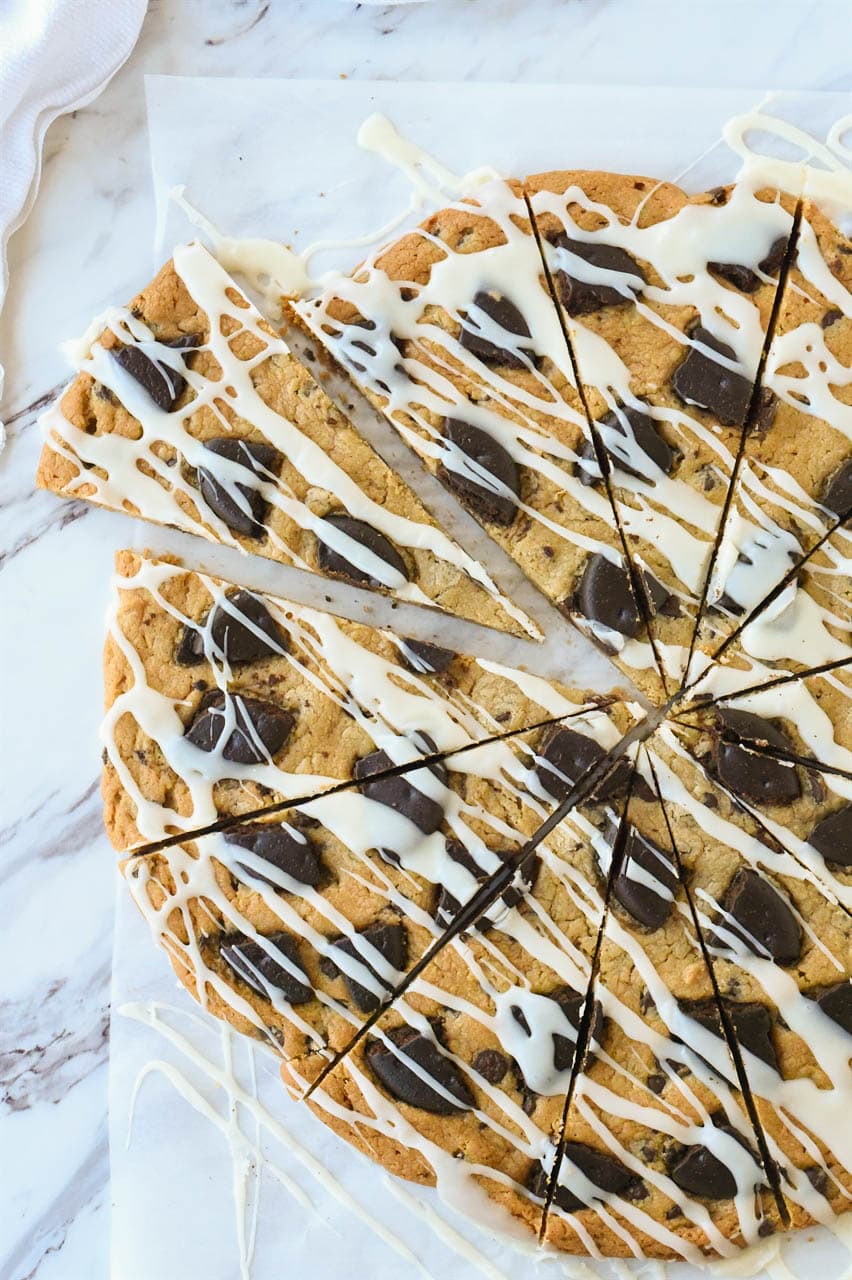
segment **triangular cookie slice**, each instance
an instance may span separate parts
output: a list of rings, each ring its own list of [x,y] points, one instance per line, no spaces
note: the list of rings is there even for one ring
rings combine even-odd
[[[647,178],[609,173],[568,171],[540,174],[526,180],[525,187],[571,345],[583,395],[610,472],[609,483],[671,693],[676,691],[685,672],[704,588],[747,421],[764,411],[755,401],[755,384],[792,228],[796,200],[771,191],[755,191],[745,183],[690,197],[677,187]],[[593,465],[586,482],[603,490],[604,482]]]
[[[295,305],[295,314],[445,484],[544,593],[613,656],[614,661],[652,698],[659,701],[664,691],[624,557],[619,529],[606,490],[586,483],[595,456],[585,412],[519,183],[499,180],[479,188],[474,196],[432,215],[422,226],[375,252],[350,277],[331,275],[319,295]]]
[[[195,243],[177,248],[172,259],[126,309],[112,308],[81,347],[78,376],[44,418],[45,445],[37,472],[40,487],[188,531],[260,555],[517,633],[538,634],[534,625],[501,592],[480,564],[442,530],[406,483],[383,462],[204,247]]]
[[[704,656],[714,654],[722,643],[823,537],[852,514],[852,243],[815,199],[804,200],[795,253],[780,302],[778,316],[763,375],[766,413],[748,436],[725,533],[707,599],[711,607],[700,628],[694,670],[699,673]]]
[[[116,848],[124,852],[290,801],[305,799],[345,783],[446,754],[487,739],[577,713],[595,714],[596,695],[581,694],[523,671],[402,638],[307,607],[233,587],[221,580],[128,551],[118,553],[114,598],[105,650],[104,795],[106,828]],[[619,740],[612,723],[607,749]]]

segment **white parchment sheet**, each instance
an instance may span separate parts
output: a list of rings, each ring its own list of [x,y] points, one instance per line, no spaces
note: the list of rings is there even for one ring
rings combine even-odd
[[[531,1255],[528,1242],[502,1236],[503,1215],[485,1229],[464,1221],[432,1192],[396,1181],[340,1141],[282,1090],[273,1056],[206,1019],[179,986],[127,895],[119,889],[113,982],[110,1104],[114,1280],[356,1280],[425,1276],[451,1280],[618,1276],[636,1273],[659,1280],[659,1263],[623,1267]],[[175,244],[197,233],[168,196],[174,186],[224,234],[280,240],[301,251],[310,243],[363,238],[399,216],[411,204],[412,177],[355,144],[359,125],[374,112],[383,113],[406,136],[460,175],[488,165],[507,174],[570,166],[621,169],[682,181],[694,190],[733,179],[738,164],[727,146],[716,145],[726,120],[761,103],[763,91],[700,91],[512,85],[220,80],[154,77],[148,79],[149,124],[158,213],[155,267]],[[367,603],[367,617],[440,641],[453,626],[424,611],[395,609],[368,594],[310,582],[305,575],[145,527],[136,543],[173,551],[226,577],[351,612],[353,599]],[[526,586],[495,548],[482,558],[548,632],[543,647],[487,633],[494,656],[602,690],[624,680]],[[789,1271],[775,1270],[772,1241],[765,1253],[720,1274],[755,1273],[765,1262],[775,1277],[833,1280],[848,1268],[849,1254],[837,1241],[819,1232],[801,1237],[784,1250]],[[824,137],[829,126],[852,108],[849,96],[795,94],[772,97],[765,109]],[[445,515],[440,492],[388,431],[356,413],[356,419],[385,456],[399,463],[435,512]],[[317,255],[311,271],[357,262],[360,249],[351,243]],[[446,513],[447,522],[479,552],[486,540],[465,517]],[[455,623],[455,645],[482,643],[483,630]],[[700,1274],[681,1264],[671,1267],[672,1280]]]

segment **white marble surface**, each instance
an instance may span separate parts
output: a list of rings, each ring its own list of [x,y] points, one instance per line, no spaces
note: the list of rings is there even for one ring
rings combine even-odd
[[[852,88],[847,52],[849,0],[713,0],[439,0],[397,8],[361,7],[339,0],[154,0],[136,53],[97,103],[54,126],[48,135],[43,186],[30,221],[11,243],[11,289],[0,325],[0,349],[9,375],[1,415],[12,427],[11,443],[0,463],[0,725],[0,863],[5,911],[0,950],[0,1280],[99,1280],[108,1274],[109,1189],[106,1138],[107,1019],[112,936],[113,858],[99,829],[97,724],[100,700],[99,653],[112,549],[129,536],[126,521],[34,493],[32,481],[39,444],[34,422],[38,405],[66,375],[56,343],[79,332],[107,302],[127,296],[150,269],[153,207],[144,123],[143,73],[582,82],[589,85],[588,110],[605,83]],[[280,136],[269,139],[277,162],[286,167],[287,121],[280,121]],[[552,120],[547,126],[570,133],[582,122]]]

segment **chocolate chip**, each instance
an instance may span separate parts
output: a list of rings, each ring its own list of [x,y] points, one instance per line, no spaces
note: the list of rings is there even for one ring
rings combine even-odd
[[[735,1198],[738,1189],[736,1178],[729,1168],[706,1147],[698,1145],[687,1148],[669,1163],[669,1174],[677,1186],[688,1194],[711,1200]]]
[[[364,796],[395,811],[408,819],[424,834],[431,835],[439,829],[443,820],[443,806],[428,795],[417,789],[410,779],[423,773],[418,768],[407,774],[399,774],[370,780],[373,775],[395,768],[394,763],[385,752],[380,750],[358,760],[355,765],[353,776],[363,784],[361,789]],[[445,784],[447,777],[446,768],[437,763],[425,767]],[[421,734],[420,739],[427,755],[437,751],[435,744],[426,734]]]
[[[525,362],[517,350],[504,347],[486,338],[477,326],[475,319],[466,316],[460,337],[460,345],[487,364],[519,368],[525,367]],[[521,312],[511,300],[496,290],[480,291],[475,295],[474,304],[495,324],[511,335],[530,338],[530,330]]]
[[[758,391],[754,417],[751,427],[752,432],[759,435],[765,435],[773,424],[777,413],[778,403],[778,397],[770,388],[763,386]]]
[[[713,413],[722,424],[730,426],[744,426],[752,394],[751,380],[723,365],[694,346],[690,346],[685,357],[672,376],[672,388],[682,401]],[[716,339],[704,327],[698,326],[690,332],[689,337],[727,359],[736,359],[734,350]]]
[[[668,590],[656,577],[646,570],[642,570],[640,578],[648,614],[652,617],[663,616],[671,618],[678,618],[681,614],[680,604],[676,595]]]
[[[248,825],[229,828],[223,835],[227,843],[249,851],[253,854],[299,883],[314,887],[320,884],[323,872],[321,855],[313,842],[284,824],[269,823],[255,826]],[[275,881],[243,863],[237,862],[237,866],[256,880],[278,887]]]
[[[766,1007],[756,1002],[740,1002],[725,998],[724,1003],[725,1012],[739,1045],[777,1071],[779,1067],[772,1038],[772,1018]],[[724,1030],[718,1006],[714,1000],[697,1001],[677,1001],[681,1010],[719,1038],[724,1039]]]
[[[391,1095],[401,1102],[437,1115],[452,1115],[473,1107],[475,1103],[469,1087],[455,1066],[433,1041],[413,1028],[405,1026],[392,1029],[386,1035],[387,1042],[373,1039],[367,1046],[366,1057],[369,1066]],[[424,1075],[435,1081],[450,1097],[430,1086]],[[407,1065],[405,1059],[415,1063],[416,1071]]]
[[[574,1029],[575,1033],[579,1033],[586,997],[566,986],[551,992],[551,997],[560,1007],[567,1020]],[[577,1045],[577,1036],[569,1037],[553,1032],[552,1036],[554,1049],[554,1068],[558,1071],[567,1071],[573,1066]],[[593,1006],[586,1050],[586,1062],[593,1056],[593,1048],[601,1044],[603,1037],[605,1020],[601,1003],[596,1000]]]
[[[753,293],[761,282],[760,278],[754,270],[744,265],[732,263],[708,262],[707,266],[709,270],[742,292]]]
[[[387,981],[380,976],[370,962],[370,948],[374,949],[396,970],[400,972],[405,968],[408,941],[405,926],[400,922],[383,922],[379,921],[360,931],[353,937],[343,937],[334,943],[335,948],[362,963],[376,979],[378,984],[390,991]],[[384,1001],[376,991],[362,985],[347,973],[345,969],[341,969],[342,976],[352,1001],[361,1012],[370,1013],[379,1008]]]
[[[829,862],[842,867],[852,867],[852,803],[830,814],[817,823],[809,837],[809,843]]]
[[[405,563],[395,546],[381,533],[365,522],[344,513],[333,513],[324,517],[322,522],[341,532],[382,561],[408,582],[408,571]],[[383,585],[366,570],[353,564],[340,553],[331,549],[317,534],[318,565],[322,571],[344,577],[354,582],[374,586]]]
[[[561,302],[568,315],[575,316],[590,314],[605,306],[626,305],[634,301],[634,294],[646,281],[645,274],[631,255],[621,247],[598,241],[581,241],[572,239],[562,231],[551,242],[578,257],[599,272],[621,273],[625,278],[619,287],[603,282],[581,280],[562,268],[557,272],[556,281]]]
[[[843,981],[832,986],[807,993],[808,998],[815,1000],[824,1013],[838,1025],[848,1034],[852,1037],[852,984],[848,981]]]
[[[651,931],[660,928],[667,920],[674,904],[674,896],[679,883],[672,853],[647,837],[630,824],[622,824],[617,855],[621,857],[621,866],[614,880],[612,891],[616,899],[636,921]],[[649,876],[656,884],[647,883]]]
[[[787,252],[789,241],[787,236],[781,236],[774,241],[766,256],[759,264],[759,268],[765,275],[774,276],[780,271]]]
[[[566,1177],[570,1179],[573,1173],[565,1167],[565,1161],[576,1167],[592,1184],[606,1194],[621,1196],[631,1200],[642,1199],[647,1193],[642,1181],[617,1159],[609,1154],[579,1142],[566,1142],[563,1151],[563,1163],[560,1173],[560,1181],[554,1197],[555,1203],[566,1212],[574,1212],[587,1206],[587,1202],[573,1193],[565,1183]]]
[[[618,448],[609,444],[607,436],[612,431],[626,440],[625,452],[630,456],[632,444],[666,475],[671,475],[677,463],[678,455],[661,434],[654,418],[637,409],[621,407],[618,411],[609,412],[598,424],[604,445],[616,468],[629,475],[647,479],[645,475],[626,460]]]
[[[511,524],[517,513],[516,499],[520,496],[520,480],[518,467],[508,451],[488,433],[459,419],[446,418],[443,436],[454,448],[500,485],[502,491],[496,492],[470,470],[441,465],[440,474],[444,482],[474,514],[480,518],[502,526]]]
[[[475,1055],[472,1064],[475,1071],[491,1084],[497,1084],[503,1079],[509,1067],[509,1059],[500,1051],[493,1049],[487,1049],[479,1052]]]
[[[827,310],[823,315],[820,322],[823,329],[825,330],[844,318],[843,313],[839,308],[834,307]]]
[[[667,1079],[665,1075],[661,1073],[656,1072],[649,1075],[646,1080],[647,1088],[657,1095],[661,1095],[666,1085]]]
[[[219,653],[231,664],[255,661],[284,652],[287,642],[262,600],[250,592],[241,588],[228,596],[228,606],[216,605],[208,621],[212,640]],[[201,632],[191,625],[186,625],[175,658],[180,665],[194,665],[204,660],[204,646]]]
[[[801,790],[797,772],[793,766],[771,756],[760,754],[750,747],[771,746],[777,750],[792,751],[792,743],[776,725],[750,712],[728,708],[717,711],[717,720],[722,732],[715,746],[716,766],[720,780],[738,796],[760,803],[790,803],[799,797]]]
[[[401,654],[403,662],[408,669],[419,674],[439,674],[444,672],[450,665],[457,655],[452,651],[431,643],[408,638],[402,641]]]
[[[837,516],[843,518],[852,512],[852,459],[847,459],[829,478],[824,487],[820,498],[821,504]]]
[[[525,1180],[526,1187],[532,1195],[541,1200],[546,1199],[549,1175],[540,1161],[536,1160],[531,1167]]]
[[[165,363],[151,358],[137,346],[130,345],[111,351],[113,357],[123,370],[139,383],[158,407],[165,412],[171,412],[186,386],[186,379],[182,374]],[[200,339],[193,334],[178,339],[161,343],[161,345],[181,350],[197,347]]]
[[[279,931],[264,941],[284,955],[296,973],[286,967],[269,951],[259,943],[248,939],[221,947],[221,955],[230,968],[254,990],[266,998],[270,998],[272,989],[280,991],[289,1004],[298,1005],[310,1001],[314,994],[300,961],[298,946],[292,935]]]
[[[198,481],[201,494],[208,506],[233,531],[255,539],[265,536],[264,521],[268,506],[256,485],[249,480],[235,483],[230,479],[218,479],[215,473],[215,465],[198,467]],[[209,452],[243,468],[249,476],[269,481],[269,472],[278,473],[281,465],[281,455],[269,445],[230,438],[207,440],[203,447]]]
[[[629,638],[635,637],[641,628],[642,620],[636,601],[630,577],[622,564],[614,562],[601,553],[594,553],[587,561],[577,594],[576,602],[578,611],[587,619]]]
[[[517,905],[534,884],[540,867],[540,860],[533,849],[517,867],[514,880],[501,895],[500,900],[505,907],[511,908]],[[459,840],[449,839],[446,845],[447,856],[467,869],[480,886],[488,880],[488,874],[477,862],[469,850]],[[435,910],[435,919],[446,928],[458,914],[463,904],[441,884]],[[484,932],[493,925],[490,915],[493,910],[493,906],[473,923],[475,927]],[[491,850],[504,864],[514,857],[514,851],[508,848]]]
[[[595,739],[564,726],[556,725],[547,729],[537,751],[535,771],[537,779],[546,792],[556,801],[562,801],[581,777],[605,757],[606,751]],[[627,757],[622,757],[611,772],[600,782],[594,792],[594,799],[604,802],[624,793],[631,777],[632,769]]]
[[[744,867],[739,869],[729,884],[722,899],[719,923],[726,931],[735,934],[756,956],[768,956],[777,964],[786,966],[795,963],[800,957],[802,944],[801,931],[790,906],[766,878],[754,869]],[[716,945],[729,946],[717,934],[713,940]]]
[[[204,695],[195,715],[187,727],[184,735],[193,745],[206,752],[220,751],[224,760],[239,764],[257,764],[269,762],[286,742],[294,726],[295,719],[292,713],[266,700],[234,694],[227,694],[218,690]],[[226,728],[226,720],[231,720],[233,726],[223,746],[219,745]]]

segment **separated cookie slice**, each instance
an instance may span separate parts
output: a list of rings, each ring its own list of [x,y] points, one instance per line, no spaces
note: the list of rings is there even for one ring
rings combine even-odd
[[[609,846],[592,827],[588,839],[597,856],[585,876],[608,881],[607,909],[596,951],[588,1042],[573,1083],[562,1136],[550,1181],[544,1241],[557,1248],[593,1256],[656,1257],[701,1262],[712,1256],[727,1257],[783,1225],[733,1058],[726,1043],[690,1016],[697,1005],[713,1008],[715,995],[711,971],[700,947],[667,825],[644,749],[640,749],[639,766],[624,823]],[[555,896],[550,908],[556,931],[572,929],[571,893]]]
[[[538,634],[534,625],[504,596],[479,563],[445,534],[408,486],[374,452],[209,253],[196,243],[180,247],[152,283],[124,309],[111,309],[81,346],[78,376],[44,418],[45,444],[37,474],[40,487],[199,534],[227,545],[517,633]]]
[[[664,691],[628,568],[614,512],[605,489],[586,482],[597,474],[594,445],[519,183],[496,181],[478,189],[476,196],[436,213],[418,228],[377,251],[349,277],[332,274],[317,297],[296,304],[294,313],[384,414],[404,439],[544,593],[611,654],[616,662],[649,696],[659,701]]]
[[[580,868],[594,860],[586,840],[568,821],[559,824],[525,859],[508,894],[502,893],[465,933],[451,938],[334,1069],[322,1075],[316,1058],[283,1066],[287,1086],[304,1093],[312,1110],[345,1139],[399,1176],[435,1186],[440,1196],[468,1218],[504,1231],[513,1217],[537,1234],[542,1223],[547,1165],[555,1148],[571,1076],[604,901],[593,878],[580,879]],[[618,825],[632,770],[626,759],[602,783],[588,809],[602,825]],[[571,875],[572,917],[567,930],[557,929],[550,908],[555,895],[563,892],[555,867]],[[553,770],[542,766],[538,778],[548,788],[553,787]]]
[[[307,798],[346,782],[444,754],[476,742],[586,710],[593,714],[595,699],[519,670],[411,641],[276,598],[255,594],[162,560],[120,552],[105,653],[104,794],[106,827],[116,848],[125,851],[292,800]],[[620,735],[607,719],[612,736],[605,746],[613,746]]]
[[[643,606],[672,693],[685,673],[705,585],[747,422],[763,423],[768,406],[756,395],[756,380],[794,221],[795,198],[754,188],[746,182],[690,197],[677,187],[647,178],[607,173],[561,171],[530,176],[524,183],[600,450],[608,460],[610,491],[644,597]],[[603,491],[604,479],[591,467],[585,481]]]
[[[649,751],[705,947],[710,957],[726,1020],[736,1036],[749,1090],[772,1158],[782,1173],[781,1189],[794,1225],[831,1221],[849,1207],[852,1196],[852,1146],[847,1118],[852,1099],[852,915],[839,904],[830,884],[796,856],[703,771],[671,726],[651,738]],[[721,1015],[700,1005],[691,1010],[696,1020],[722,1035]]]
[[[766,411],[748,434],[731,510],[707,598],[712,607],[700,629],[695,668],[699,672],[702,655],[710,655],[824,536],[852,513],[852,243],[814,199],[804,200],[794,258],[784,287],[763,377]]]

